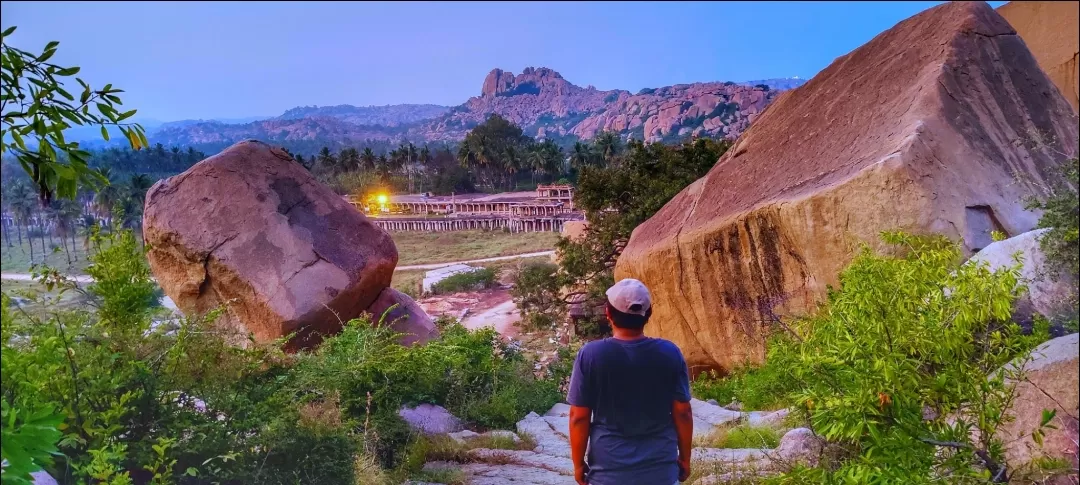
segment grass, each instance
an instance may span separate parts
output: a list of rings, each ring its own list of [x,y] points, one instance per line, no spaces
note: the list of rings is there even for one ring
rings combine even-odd
[[[415,298],[420,296],[422,281],[425,275],[429,270],[404,270],[394,272],[391,284],[392,287]],[[539,256],[534,257],[479,263],[474,266],[490,269],[496,272],[496,278],[505,284],[505,277],[521,265],[539,261],[549,261],[549,256]]]
[[[425,232],[391,232],[399,253],[398,266],[461,261],[550,250],[554,248],[560,234],[553,232],[510,233],[496,231],[485,231],[473,230],[429,233]]]
[[[76,237],[75,251],[71,253],[72,261],[69,265],[67,255],[62,248],[60,239],[46,237],[44,241],[45,251],[43,256],[42,247],[42,238],[34,237],[32,241],[33,245],[34,263],[40,264],[44,263],[63,272],[74,274],[82,274],[87,264],[87,254],[83,247],[82,237]],[[18,240],[17,234],[12,233],[3,235],[5,239],[0,240],[0,271],[15,273],[29,273],[31,264],[31,254],[30,243],[24,231],[22,245]],[[64,241],[70,251],[71,245],[69,238]],[[10,239],[11,246],[7,245]]]
[[[472,291],[491,288],[495,283],[497,276],[496,270],[482,267],[467,272],[459,273],[450,276],[434,284],[431,289],[434,294],[440,294],[455,293],[465,291]]]
[[[695,446],[714,448],[776,448],[779,444],[781,437],[779,431],[770,427],[745,425],[736,425],[731,427],[723,426],[718,427],[708,435],[695,441]]]

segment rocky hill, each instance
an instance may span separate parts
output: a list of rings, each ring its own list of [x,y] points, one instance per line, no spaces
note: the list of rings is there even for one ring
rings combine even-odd
[[[529,135],[561,141],[590,138],[602,130],[614,131],[624,136],[651,141],[674,141],[694,135],[736,138],[779,92],[778,88],[802,84],[800,79],[775,79],[743,83],[719,82],[684,84],[631,92],[623,90],[604,91],[575,85],[549,68],[527,68],[519,75],[498,69],[491,71],[484,81],[479,95],[454,108],[431,105],[404,105],[357,107],[348,105],[293,108],[277,118],[244,124],[206,122],[166,125],[151,134],[151,141],[171,145],[225,145],[247,138],[254,138],[287,146],[300,141],[331,146],[368,140],[451,141],[462,139],[469,130],[495,112],[520,125]]]

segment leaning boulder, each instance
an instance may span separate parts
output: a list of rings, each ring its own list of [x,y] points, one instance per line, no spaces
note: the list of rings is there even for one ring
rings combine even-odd
[[[1003,441],[1007,461],[1011,467],[1020,467],[1038,458],[1045,457],[1069,460],[1073,469],[1078,466],[1077,443],[1080,430],[1080,383],[1080,334],[1075,333],[1047,341],[1031,352],[1030,356],[1010,364],[1013,369],[1023,369],[1023,379],[1015,383],[1015,395],[1011,414],[1015,420],[1005,423],[998,431],[998,437]],[[1055,429],[1044,429],[1045,435],[1042,446],[1037,445],[1030,436],[1039,427],[1044,410],[1055,410],[1056,415],[1050,423]]]
[[[1019,273],[1021,281],[1029,290],[1014,303],[1014,317],[1020,324],[1029,325],[1032,320],[1033,313],[1037,313],[1056,323],[1068,321],[1075,316],[1075,307],[1071,304],[1076,285],[1071,276],[1055,275],[1046,263],[1046,258],[1040,247],[1040,239],[1049,229],[1040,229],[992,243],[971,258],[967,264],[977,264],[985,262],[990,270],[996,271],[1016,266],[1018,256],[1021,266]]]
[[[223,305],[227,310],[220,321],[252,335],[258,342],[267,342],[296,332],[286,348],[295,349],[317,344],[326,335],[339,331],[343,322],[359,316],[389,284],[399,255],[390,236],[309,173],[282,150],[256,141],[243,141],[197,164],[183,173],[158,182],[147,192],[143,223],[150,265],[165,293],[187,314],[201,314]]]
[[[670,339],[680,346],[690,365],[730,370],[742,363],[764,361],[766,329],[775,317],[813,310],[863,243],[881,249],[880,232],[888,230],[942,234],[962,242],[968,255],[990,245],[992,230],[1016,235],[1034,229],[1039,214],[1025,210],[1024,199],[1042,192],[1052,168],[1077,151],[1077,117],[1007,22],[984,2],[951,2],[934,7],[900,23],[830,65],[803,86],[780,95],[705,176],[690,185],[635,230],[615,269],[616,280],[633,277],[647,284],[653,296],[653,316],[645,333]]]
[[[366,311],[371,315],[372,322],[376,324],[388,325],[396,332],[402,334],[400,342],[404,345],[411,345],[415,343],[424,343],[438,336],[438,332],[431,318],[411,297],[388,286],[379,295]]]

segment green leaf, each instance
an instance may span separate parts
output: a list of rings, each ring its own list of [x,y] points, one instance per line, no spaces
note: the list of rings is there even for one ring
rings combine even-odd
[[[1044,427],[1048,425],[1052,419],[1053,420],[1056,415],[1057,409],[1044,409],[1041,414],[1040,427]]]
[[[10,28],[4,30],[0,36],[1,37],[5,37],[11,34],[15,31],[17,27],[15,26],[8,27]]]
[[[122,121],[128,118],[129,118],[135,114],[137,110],[131,110],[126,112],[122,113],[117,117],[117,121]]]
[[[36,62],[45,62],[55,54],[56,50],[52,49],[53,50],[47,50],[35,59]]]
[[[80,67],[71,67],[69,68],[63,68],[57,71],[57,75],[62,76],[71,76],[76,74],[80,71]]]
[[[104,126],[99,127],[101,128],[101,134],[104,140],[107,142],[110,140],[110,136],[106,126],[102,125]]]

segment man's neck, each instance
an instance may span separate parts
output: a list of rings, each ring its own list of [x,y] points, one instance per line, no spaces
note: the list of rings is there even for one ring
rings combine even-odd
[[[625,329],[614,326],[612,326],[612,335],[615,339],[628,341],[639,340],[645,338],[642,329]]]

